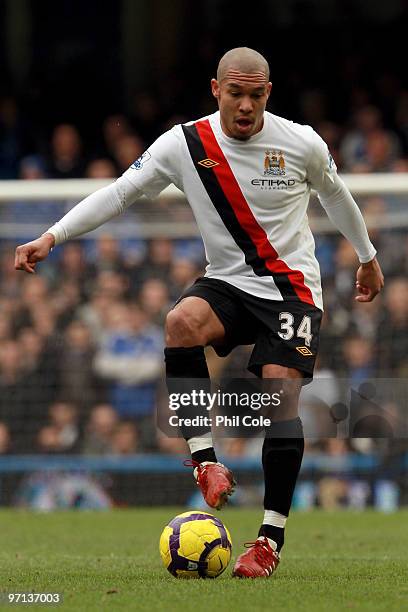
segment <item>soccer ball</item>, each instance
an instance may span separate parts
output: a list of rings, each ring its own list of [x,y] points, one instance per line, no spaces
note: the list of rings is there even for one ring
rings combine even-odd
[[[178,578],[217,578],[226,568],[230,560],[232,544],[230,535],[227,529],[219,519],[206,512],[197,510],[183,513],[175,517],[164,529],[160,538],[160,553],[165,567],[172,575]]]

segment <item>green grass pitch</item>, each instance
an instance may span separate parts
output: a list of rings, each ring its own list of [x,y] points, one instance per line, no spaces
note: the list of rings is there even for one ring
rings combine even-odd
[[[231,578],[232,562],[242,550],[242,542],[253,539],[261,516],[261,511],[228,509],[218,514],[230,530],[233,542],[233,558],[226,572],[216,580],[176,580],[163,568],[158,550],[158,541],[162,528],[175,515],[184,510],[179,508],[120,510],[110,512],[65,512],[50,514],[34,514],[18,511],[0,510],[0,591],[63,592],[65,602],[53,609],[82,611],[119,610],[136,610],[176,612],[222,612],[294,610],[326,611],[343,610],[408,610],[408,511],[387,515],[371,512],[293,513],[288,523],[286,543],[280,566],[273,578],[262,580],[239,580]],[[7,606],[7,609],[31,609],[30,605],[20,606]],[[52,607],[36,605],[35,609]]]

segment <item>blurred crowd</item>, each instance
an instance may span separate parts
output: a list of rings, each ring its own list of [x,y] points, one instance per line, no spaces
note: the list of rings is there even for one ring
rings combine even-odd
[[[64,246],[32,276],[20,275],[13,270],[13,250],[9,245],[1,254],[0,295],[0,452],[72,452],[129,454],[141,450],[158,449],[160,445],[155,429],[155,407],[163,372],[163,326],[165,315],[185,286],[191,283],[202,272],[196,262],[177,257],[177,250],[172,241],[163,238],[150,241],[143,257],[137,265],[128,263],[118,241],[109,235],[103,235],[98,239],[92,260],[83,244],[72,241]]]
[[[163,325],[166,314],[183,290],[202,274],[205,261],[185,257],[182,240],[159,238],[145,241],[143,254],[138,261],[126,259],[127,249],[108,233],[95,240],[71,241],[56,249],[33,276],[14,271],[14,245],[4,242],[0,257],[0,453],[44,453],[131,454],[137,452],[185,452],[184,440],[168,437],[156,430],[156,406],[165,400],[163,361]],[[323,440],[333,434],[328,420],[331,407],[342,399],[339,380],[345,379],[355,386],[379,377],[389,379],[406,378],[408,371],[408,304],[407,255],[401,252],[403,237],[397,232],[379,231],[375,239],[387,277],[385,291],[371,304],[361,304],[354,301],[354,280],[357,263],[354,252],[344,239],[335,234],[318,241],[318,251],[333,263],[322,268],[326,307],[323,320],[320,352],[316,370],[316,381],[306,388],[303,403],[309,406],[304,420],[310,450],[340,454],[351,449],[369,453],[376,445],[356,440]],[[239,347],[226,359],[220,359],[208,348],[209,367],[213,376],[247,377],[245,369],[251,347]],[[360,437],[398,437],[398,411],[388,398],[386,431],[373,424]],[[232,441],[220,438],[222,451],[233,456],[250,455],[256,452],[260,441],[246,440]]]
[[[16,99],[10,96],[0,97],[0,179],[79,178],[110,178],[120,175],[136,160],[158,135],[174,125],[199,117],[200,113],[186,114],[169,114],[163,117],[153,96],[145,92],[139,95],[134,117],[118,113],[107,116],[103,122],[98,137],[84,140],[78,127],[70,123],[61,123],[54,126],[49,133],[37,132],[30,126],[25,125]],[[338,123],[327,118],[321,92],[305,96],[304,107],[299,120],[312,125],[327,143],[340,171],[353,173],[408,172],[408,91],[401,91],[396,101],[391,115],[383,112],[380,107],[370,103],[369,98],[361,93],[347,123]],[[213,112],[216,105],[210,100],[201,110],[201,114]],[[276,113],[272,100],[270,109]]]

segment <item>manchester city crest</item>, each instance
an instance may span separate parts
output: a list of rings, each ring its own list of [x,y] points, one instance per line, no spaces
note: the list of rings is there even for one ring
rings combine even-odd
[[[285,175],[285,162],[283,152],[272,149],[268,149],[270,150],[265,151],[264,166],[264,176],[274,175],[281,176]]]

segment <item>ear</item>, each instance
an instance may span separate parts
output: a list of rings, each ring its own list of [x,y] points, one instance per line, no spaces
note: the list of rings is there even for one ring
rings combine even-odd
[[[270,82],[268,82],[267,87],[267,95],[268,99],[271,93],[272,87],[272,83]]]
[[[217,80],[213,78],[212,80],[211,78],[211,90],[214,97],[218,99],[220,95],[220,88],[219,84]]]

